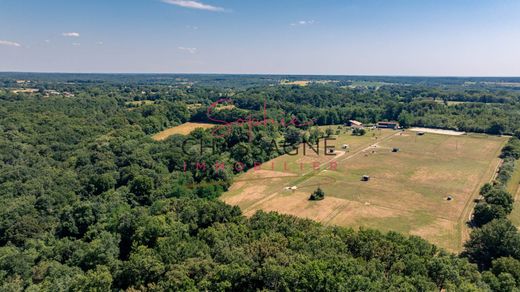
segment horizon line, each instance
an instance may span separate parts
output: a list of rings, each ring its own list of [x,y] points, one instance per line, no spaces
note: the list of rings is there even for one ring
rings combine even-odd
[[[325,76],[348,77],[400,77],[404,78],[409,77],[432,78],[520,78],[520,75],[418,75],[398,74],[394,75],[390,74],[320,74],[312,73],[308,74],[304,73],[227,73],[205,72],[190,73],[176,72],[167,72],[169,73],[161,72],[85,72],[63,71],[0,71],[0,74],[71,74],[94,75],[227,75],[271,76]]]

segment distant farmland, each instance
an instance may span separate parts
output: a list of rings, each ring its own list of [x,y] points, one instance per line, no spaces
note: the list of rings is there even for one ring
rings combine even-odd
[[[396,231],[420,236],[450,251],[460,251],[468,233],[466,222],[471,214],[480,187],[493,178],[500,161],[497,157],[507,138],[474,134],[455,136],[427,133],[423,137],[412,131],[373,130],[361,137],[354,137],[342,130],[334,144],[337,150],[336,156],[310,155],[303,156],[301,152],[296,156],[284,155],[264,164],[261,170],[252,170],[238,177],[230,190],[221,197],[227,203],[240,206],[246,215],[251,215],[258,210],[273,211],[313,219],[328,225],[375,228],[384,231]],[[310,202],[307,197],[319,186],[324,190],[326,195],[324,201]],[[321,170],[313,170],[311,162],[319,162]],[[331,161],[337,163],[337,169],[328,169]],[[363,175],[371,176],[368,182],[360,181]],[[341,149],[344,144],[349,144],[349,151]],[[393,152],[393,148],[398,148],[398,152]],[[447,200],[450,195],[454,200]]]
[[[157,141],[162,141],[175,134],[187,135],[193,131],[194,130],[198,128],[208,129],[213,127],[216,126],[212,124],[200,123],[195,123],[189,122],[173,127],[169,128],[158,133],[152,136],[153,139]]]

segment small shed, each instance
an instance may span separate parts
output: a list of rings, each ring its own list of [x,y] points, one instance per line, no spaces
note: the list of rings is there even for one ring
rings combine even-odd
[[[347,144],[343,144],[342,147],[342,149],[349,149],[349,145]]]
[[[421,136],[425,135],[425,132],[417,132],[417,135]]]
[[[453,200],[453,196],[449,195],[451,196],[447,196],[446,200],[448,201],[452,201]]]
[[[369,181],[370,180],[370,176],[366,175],[363,175],[361,180],[364,181]]]
[[[400,150],[400,148],[395,148],[395,146],[392,150],[392,152],[399,152]]]

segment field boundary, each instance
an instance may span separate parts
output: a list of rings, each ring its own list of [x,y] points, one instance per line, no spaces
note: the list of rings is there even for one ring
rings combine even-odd
[[[468,197],[467,201],[461,214],[459,218],[458,223],[460,226],[460,243],[459,248],[462,249],[464,244],[469,238],[471,232],[471,228],[467,224],[471,219],[474,209],[476,205],[475,200],[480,197],[480,190],[482,187],[482,185],[478,184],[470,197]],[[502,143],[500,148],[495,152],[495,158],[499,160],[495,163],[494,158],[490,163],[486,172],[482,176],[480,181],[484,181],[485,176],[491,177],[486,182],[491,182],[495,179],[499,169],[502,163],[502,159],[498,158],[503,148],[507,142],[505,139]],[[489,172],[492,170],[491,175]],[[493,167],[494,163],[496,165]]]

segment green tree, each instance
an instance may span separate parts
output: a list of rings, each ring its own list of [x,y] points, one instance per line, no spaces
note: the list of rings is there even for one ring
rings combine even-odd
[[[311,195],[309,198],[309,200],[315,201],[318,200],[323,200],[325,196],[325,194],[321,188],[319,186]]]
[[[520,236],[516,228],[512,223],[505,219],[500,219],[498,220],[494,220],[480,228],[473,230],[468,241],[465,243],[464,248],[463,255],[467,257],[470,261],[477,264],[482,269],[488,269],[491,265],[492,261],[501,257],[512,257],[516,259],[520,259]]]
[[[502,257],[492,261],[492,267],[491,271],[497,276],[498,276],[503,273],[507,273],[511,275],[512,275],[516,282],[516,286],[520,286],[520,261],[511,257]]]
[[[334,130],[330,127],[329,126],[326,130],[326,132],[325,132],[327,136],[328,137],[332,136],[334,134]]]
[[[362,136],[366,134],[366,130],[362,128],[354,128],[352,131],[352,135],[357,136]]]

